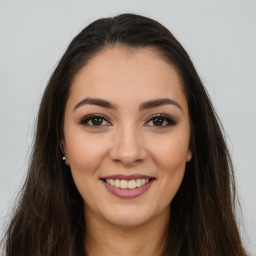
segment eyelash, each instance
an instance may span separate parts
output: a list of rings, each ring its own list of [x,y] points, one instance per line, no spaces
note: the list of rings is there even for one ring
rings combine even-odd
[[[153,126],[159,129],[167,127],[174,125],[178,124],[177,123],[174,119],[167,115],[163,114],[157,114],[153,116],[145,123],[145,126]],[[150,122],[154,122],[154,118],[156,122],[156,119],[162,119],[165,123],[165,125],[158,126],[156,125],[146,125]]]
[[[104,123],[105,122],[109,123],[107,125],[108,126],[111,126],[111,124],[109,120],[103,115],[97,114],[91,114],[93,115],[89,115],[81,119],[80,124],[83,125],[84,125],[91,128],[99,128],[103,126],[107,126],[106,125],[97,125],[90,124],[88,123],[94,119],[102,119]]]
[[[91,128],[100,128],[103,126],[110,126],[112,125],[108,119],[103,115],[99,114],[91,114],[93,115],[89,115],[81,119],[81,120],[79,123],[79,124],[84,125]],[[177,123],[175,120],[167,115],[163,114],[158,114],[153,116],[143,125],[146,126],[151,126],[155,127],[159,129],[174,125],[178,124]],[[156,119],[161,119],[164,123],[165,121],[165,125],[159,125],[161,126],[153,125],[148,125],[149,122],[153,122],[158,120]],[[103,123],[104,122],[107,122],[107,124],[101,124],[97,125],[89,124],[93,119],[101,119]]]

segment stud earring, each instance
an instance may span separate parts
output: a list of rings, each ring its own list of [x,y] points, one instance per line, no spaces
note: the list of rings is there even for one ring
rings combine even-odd
[[[63,155],[62,159],[64,159],[62,160],[66,162],[64,163],[67,165],[69,165],[68,160],[67,162],[68,158],[67,156],[66,158],[63,148],[62,150],[62,146],[60,142],[60,149]]]

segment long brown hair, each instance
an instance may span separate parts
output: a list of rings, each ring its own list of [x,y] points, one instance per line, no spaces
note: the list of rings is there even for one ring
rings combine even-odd
[[[226,255],[239,256],[245,255],[236,223],[235,212],[236,195],[232,163],[223,135],[223,130],[204,87],[188,55],[181,45],[167,29],[156,21],[142,16],[131,14],[123,14],[115,17],[100,19],[92,23],[83,30],[73,39],[52,75],[45,90],[39,110],[33,150],[26,180],[5,237],[5,256],[70,256],[86,254],[84,250],[84,235],[86,231],[83,212],[83,200],[77,190],[68,167],[63,163],[60,142],[63,135],[63,119],[65,106],[74,77],[77,73],[91,58],[107,47],[117,45],[134,48],[151,47],[158,51],[166,60],[174,65],[178,71],[183,85],[188,103],[191,122],[191,146],[193,153],[193,159],[187,163],[184,179],[176,195],[171,203],[171,215],[167,238],[166,247],[162,255],[183,256],[222,256]]]

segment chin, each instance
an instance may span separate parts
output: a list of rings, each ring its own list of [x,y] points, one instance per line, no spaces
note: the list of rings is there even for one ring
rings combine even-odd
[[[132,228],[140,226],[144,224],[148,221],[147,218],[138,216],[116,215],[111,218],[108,218],[107,221],[111,224],[119,227],[128,228]]]
[[[129,206],[131,207],[117,207],[119,208],[111,211],[109,211],[104,213],[103,216],[106,221],[113,225],[121,227],[128,227],[126,228],[140,226],[146,223],[152,219],[154,218],[154,213],[150,211],[145,209],[145,208],[141,209],[137,209],[139,208],[134,206],[133,207]]]

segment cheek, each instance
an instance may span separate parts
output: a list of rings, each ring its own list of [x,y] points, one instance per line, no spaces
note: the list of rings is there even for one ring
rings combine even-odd
[[[166,139],[156,150],[155,148],[154,160],[156,164],[159,169],[159,180],[160,190],[162,194],[161,199],[162,197],[162,202],[170,203],[177,192],[181,184],[184,174],[187,160],[188,146],[188,139],[187,139],[177,137],[170,140]]]
[[[107,142],[104,142],[104,140],[97,138],[91,138],[91,136],[85,136],[78,138],[74,136],[74,138],[66,141],[68,149],[69,159],[71,169],[73,173],[79,172],[85,175],[95,173],[97,170],[107,152]]]
[[[83,200],[89,204],[91,204],[99,198],[98,191],[95,189],[99,181],[98,178],[99,174],[98,173],[108,150],[105,143],[101,140],[97,139],[92,139],[88,136],[86,139],[85,137],[78,139],[74,138],[70,144],[69,143],[68,137],[66,142],[67,142],[69,156],[70,162],[69,160],[72,175],[77,188],[79,192],[83,198]]]
[[[184,136],[177,136],[173,138],[168,138],[162,141],[162,143],[158,145],[160,146],[154,148],[154,151],[155,161],[157,161],[159,165],[161,165],[164,170],[177,171],[181,168],[178,167],[184,167],[186,163],[189,150],[189,139]]]

